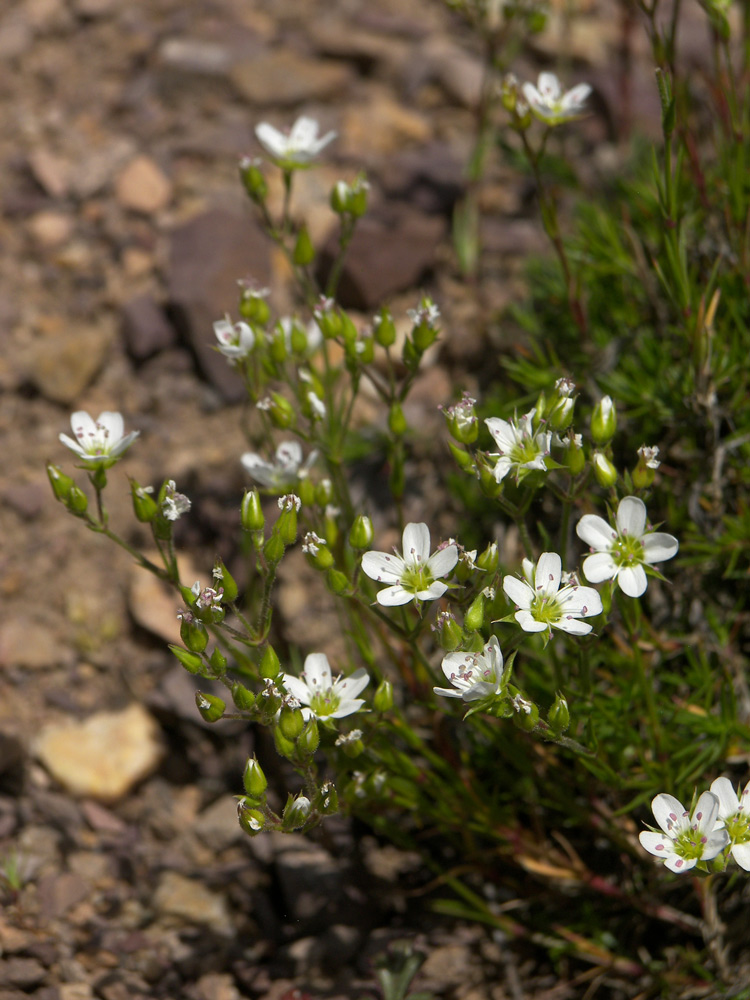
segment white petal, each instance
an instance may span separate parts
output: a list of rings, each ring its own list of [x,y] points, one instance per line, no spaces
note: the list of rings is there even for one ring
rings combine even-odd
[[[417,591],[415,596],[421,600],[436,600],[443,596],[448,588],[447,584],[440,581],[434,581],[428,588]]]
[[[353,699],[363,691],[369,683],[370,679],[369,675],[364,668],[360,668],[342,680],[336,682],[334,689],[342,698]]]
[[[87,457],[86,453],[79,443],[64,433],[59,433],[59,439],[60,441],[79,456],[85,458]]]
[[[588,581],[592,583],[600,583],[607,580],[612,579],[617,575],[617,567],[611,556],[608,552],[597,552],[584,559],[582,566],[583,573]]]
[[[462,699],[467,702],[474,701],[495,694],[497,690],[497,684],[483,681],[479,681],[463,692]]]
[[[605,552],[609,551],[613,542],[616,538],[616,532],[604,519],[597,515],[583,515],[576,525],[576,532],[579,538],[597,551]]]
[[[289,140],[290,145],[296,149],[300,148],[303,149],[315,143],[317,139],[319,128],[318,122],[316,120],[306,116],[302,116],[295,121],[290,131]]]
[[[553,626],[571,635],[587,635],[592,629],[591,625],[574,617],[567,617],[563,616],[556,622],[552,623]]]
[[[603,608],[599,593],[593,588],[582,586],[576,587],[566,587],[558,594],[558,606],[564,614],[571,614],[577,617],[586,617],[598,615],[602,612]]]
[[[719,799],[719,815],[721,819],[725,819],[736,814],[739,809],[739,798],[730,780],[726,777],[720,777],[711,782],[710,791]]]
[[[441,663],[441,668],[447,679],[452,682],[452,676],[462,673],[468,660],[471,660],[472,655],[465,652],[451,652],[444,657]]]
[[[639,833],[639,839],[642,846],[651,854],[664,860],[674,853],[672,841],[663,834],[650,831],[643,831]]]
[[[697,823],[697,829],[703,834],[712,832],[719,814],[719,807],[720,805],[718,797],[711,791],[705,791],[701,795],[696,804],[692,819],[693,823]]]
[[[562,570],[561,557],[555,552],[544,552],[540,557],[537,564],[535,576],[535,593],[551,596],[556,594],[559,588]]]
[[[673,558],[676,554],[679,548],[679,542],[675,537],[665,533],[657,532],[645,535],[642,539],[642,543],[644,550],[644,561],[648,564],[664,561]]]
[[[418,523],[410,522],[405,526],[402,537],[403,555],[404,562],[411,567],[417,563],[424,566],[430,556],[430,534],[428,526],[424,523]]]
[[[719,829],[708,835],[707,839],[704,846],[702,857],[703,859],[710,860],[714,858],[725,849],[729,842],[729,833],[724,829]]]
[[[71,416],[71,425],[76,438],[87,438],[97,433],[96,421],[85,411],[76,411]]]
[[[364,554],[362,558],[362,571],[370,578],[377,581],[394,584],[399,582],[406,568],[403,559],[396,555],[378,551],[371,551]]]
[[[462,698],[462,692],[452,689],[434,687],[433,689],[434,693],[445,697],[456,698]]]
[[[336,711],[326,717],[336,719],[345,717],[358,711],[366,703],[361,699],[352,699],[342,703]]]
[[[501,456],[498,460],[493,471],[494,477],[497,483],[501,482],[510,471],[513,464],[508,458]]]
[[[287,692],[303,704],[309,704],[311,693],[307,685],[302,679],[289,675],[281,674],[279,678]]]
[[[697,859],[685,859],[676,854],[665,862],[665,867],[675,873],[682,873],[691,870],[697,863]]]
[[[641,565],[620,568],[617,577],[617,582],[620,588],[627,596],[635,598],[640,596],[647,590],[647,579],[645,571]]]
[[[561,85],[556,75],[550,72],[543,72],[539,74],[537,87],[538,91],[546,102],[555,101],[559,100],[561,93]]]
[[[652,800],[652,810],[657,823],[665,833],[673,833],[687,823],[687,814],[682,804],[673,796],[667,793],[660,793]]]
[[[286,468],[293,468],[296,470],[302,462],[302,448],[299,442],[291,440],[280,443],[277,448],[275,455],[277,463]]]
[[[535,595],[533,589],[524,581],[506,574],[503,580],[503,590],[510,600],[520,608],[525,609],[529,608]]]
[[[744,843],[740,844],[736,844],[731,848],[731,853],[738,865],[746,871],[750,871],[750,843]]]
[[[562,106],[564,110],[576,110],[581,107],[588,97],[592,89],[590,85],[586,83],[582,83],[577,85],[567,92],[562,99]]]
[[[264,122],[255,126],[255,133],[258,140],[271,155],[280,158],[286,153],[288,145],[288,140],[286,136],[274,127],[268,123]]]
[[[546,623],[537,621],[533,616],[529,610],[520,610],[515,613],[515,617],[521,627],[524,631],[533,633],[538,632],[542,632],[548,630],[550,626]]]
[[[140,431],[134,431],[121,438],[115,446],[110,449],[110,456],[114,457],[118,456],[124,452],[140,434]]]
[[[492,635],[483,649],[488,659],[490,667],[493,671],[495,678],[499,681],[502,675],[503,663],[503,657],[497,636]]]
[[[644,532],[647,514],[646,507],[642,500],[637,497],[629,496],[623,498],[619,504],[616,519],[619,532],[631,538],[640,538]]]
[[[427,561],[427,567],[433,577],[437,578],[446,576],[455,566],[458,561],[458,551],[456,545],[451,544],[442,549],[436,551]]]
[[[332,678],[330,665],[327,656],[322,653],[312,653],[307,656],[304,662],[303,672],[305,681],[310,691],[317,691],[330,689],[332,684]]]
[[[398,584],[384,589],[378,592],[376,596],[377,603],[383,606],[397,606],[404,605],[415,599],[415,593],[406,590]]]
[[[543,104],[542,98],[537,89],[531,82],[523,82],[521,90],[526,101],[533,109]]]
[[[97,420],[97,425],[105,430],[105,439],[109,445],[118,442],[122,438],[124,431],[124,421],[122,415],[118,412],[105,411],[100,414]]]

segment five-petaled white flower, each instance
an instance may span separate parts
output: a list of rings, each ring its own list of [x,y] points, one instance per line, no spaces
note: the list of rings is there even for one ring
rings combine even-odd
[[[302,706],[302,713],[306,720],[312,717],[320,719],[331,718],[336,719],[345,717],[359,711],[365,701],[357,697],[369,683],[370,677],[364,669],[360,668],[347,677],[338,676],[334,681],[327,656],[322,653],[312,653],[306,657],[302,674],[299,678],[286,674],[280,674],[278,679],[290,695],[298,700]]]
[[[458,552],[456,544],[449,544],[430,555],[430,531],[425,523],[408,523],[403,532],[403,556],[377,551],[366,552],[362,559],[362,569],[367,576],[376,581],[391,584],[377,593],[377,602],[384,606],[396,606],[405,604],[412,600],[434,600],[440,598],[449,587],[439,579],[452,571],[458,560]]]
[[[537,85],[527,82],[522,85],[523,96],[534,114],[547,124],[552,126],[566,122],[578,117],[586,111],[585,102],[591,92],[591,86],[586,83],[582,83],[563,93],[560,82],[554,73],[542,72],[539,76]]]
[[[741,793],[736,792],[728,778],[721,777],[714,780],[709,790],[719,799],[719,817],[717,826],[726,830],[729,838],[730,852],[738,865],[746,871],[750,871],[750,781]]]
[[[525,632],[551,632],[551,628],[556,628],[573,635],[586,635],[593,627],[579,619],[599,615],[603,611],[601,599],[597,591],[590,587],[580,586],[575,582],[560,587],[562,576],[562,563],[559,554],[547,551],[541,555],[536,565],[526,558],[522,565],[524,580],[509,576],[503,578],[503,591],[519,607],[514,616]]]
[[[720,807],[719,798],[709,790],[700,796],[692,816],[674,796],[662,792],[653,799],[652,808],[657,823],[663,832],[643,831],[639,834],[641,845],[650,853],[663,860],[669,870],[678,873],[690,870],[700,861],[713,859],[724,849],[730,839],[725,829],[715,829]]]
[[[268,462],[256,453],[246,452],[240,458],[245,469],[258,483],[270,489],[283,489],[295,484],[306,475],[318,454],[314,450],[303,464],[301,445],[295,441],[282,442],[277,448],[274,462]]]
[[[647,510],[643,501],[636,497],[628,496],[619,502],[616,518],[616,529],[597,515],[583,515],[576,527],[577,535],[595,551],[584,560],[582,567],[588,582],[599,583],[609,579],[616,580],[621,590],[629,597],[640,597],[647,589],[647,578],[644,566],[670,559],[676,555],[680,544],[675,537],[667,533],[646,531]]]
[[[500,692],[502,686],[503,658],[497,637],[492,635],[481,652],[451,652],[444,657],[441,665],[443,672],[453,688],[434,687],[434,693],[447,697],[459,698],[466,702],[477,700]]]
[[[265,150],[278,165],[287,170],[308,166],[329,143],[335,139],[337,132],[331,131],[319,139],[319,125],[317,121],[305,116],[299,117],[288,132],[280,131],[265,121],[255,126],[256,137]]]
[[[494,417],[484,420],[499,449],[499,455],[491,453],[490,458],[498,458],[494,470],[494,478],[499,484],[511,470],[515,470],[517,482],[533,470],[546,471],[545,457],[549,455],[552,436],[552,432],[539,427],[534,431],[535,408],[512,421]]]
[[[63,433],[59,434],[59,440],[74,452],[82,460],[93,465],[112,465],[133,442],[140,432],[136,430],[124,436],[124,423],[122,415],[118,412],[104,411],[95,420],[85,411],[75,411],[71,417],[71,424],[76,440]]]
[[[253,349],[255,342],[255,336],[250,326],[242,321],[233,324],[228,315],[224,319],[214,322],[213,329],[218,342],[218,350],[231,362],[236,362],[249,355]]]

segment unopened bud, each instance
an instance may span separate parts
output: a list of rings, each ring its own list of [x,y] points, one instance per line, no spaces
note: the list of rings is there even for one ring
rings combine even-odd
[[[209,659],[209,664],[213,671],[215,677],[221,677],[226,673],[227,665],[227,659],[218,647],[215,647]]]
[[[56,499],[65,503],[69,495],[70,491],[74,485],[73,479],[69,476],[63,473],[59,467],[48,463],[47,468],[47,473]]]
[[[217,558],[215,562],[212,574],[218,588],[223,589],[223,601],[231,603],[235,601],[238,595],[238,588],[236,582],[221,559]]]
[[[371,519],[363,514],[356,517],[349,534],[349,543],[352,548],[356,550],[362,550],[369,549],[373,541],[374,535],[374,531]]]
[[[197,654],[170,643],[168,647],[185,669],[192,674],[200,674],[204,668],[204,664],[202,658]]]
[[[324,508],[332,502],[333,498],[333,488],[332,481],[328,478],[323,478],[317,485],[315,489],[315,501],[319,506]]]
[[[567,395],[558,397],[551,407],[547,419],[551,430],[560,433],[566,430],[571,424],[573,420],[575,405],[575,397]]]
[[[478,631],[482,626],[484,622],[484,618],[485,598],[483,593],[479,593],[467,610],[464,617],[464,622],[465,628],[471,631]]]
[[[463,632],[453,615],[449,612],[441,612],[438,616],[433,629],[438,632],[440,646],[449,652],[455,650],[461,644],[463,637]]]
[[[324,815],[332,815],[338,812],[339,805],[338,800],[338,794],[336,789],[332,782],[326,782],[319,790],[315,798],[314,806],[318,811]]]
[[[266,411],[275,427],[282,429],[287,429],[293,427],[296,421],[296,415],[293,406],[287,399],[277,392],[271,392],[270,396],[261,401],[257,404],[259,408]]]
[[[400,403],[395,402],[391,405],[388,417],[388,426],[391,433],[398,437],[403,436],[407,430],[408,426]]]
[[[477,566],[487,574],[492,575],[497,571],[499,563],[499,557],[498,546],[496,541],[488,544],[484,551],[478,556],[476,562]]]
[[[385,712],[390,710],[393,706],[394,701],[393,686],[391,682],[387,680],[383,680],[376,690],[373,699],[373,707],[378,712]]]
[[[261,658],[259,669],[260,676],[265,679],[275,680],[278,676],[280,672],[280,661],[275,651],[269,643],[264,649]]]
[[[264,326],[270,318],[270,308],[266,300],[269,293],[267,288],[261,289],[245,285],[241,290],[238,311],[244,319],[258,326]],[[254,332],[258,335],[258,330]]]
[[[596,406],[592,414],[590,428],[593,441],[598,445],[606,445],[616,433],[617,423],[616,409],[611,397],[607,395],[602,398]]]
[[[134,512],[138,522],[147,523],[153,522],[159,513],[159,507],[155,499],[150,494],[153,492],[151,487],[146,488],[142,487],[135,481],[131,479],[131,493]]]
[[[67,509],[77,516],[82,516],[86,512],[88,505],[88,499],[85,493],[74,484],[70,489],[66,497],[63,502]]]
[[[191,612],[186,612],[182,614],[180,629],[180,635],[183,642],[190,652],[199,653],[204,651],[208,642],[208,633],[204,625],[198,620],[194,616]]]
[[[320,736],[318,726],[316,721],[313,717],[307,723],[304,729],[297,740],[297,749],[302,753],[311,756],[317,751],[320,743]]]
[[[449,448],[461,470],[468,473],[472,473],[476,470],[473,456],[450,440],[448,443]]]
[[[213,723],[221,719],[224,714],[226,706],[224,701],[216,696],[203,692],[197,691],[195,695],[196,705],[201,715],[206,722]]]
[[[286,738],[283,734],[280,728],[276,726],[273,731],[274,735],[274,743],[277,751],[280,755],[290,759],[294,757],[296,753],[296,746],[295,742]]]
[[[548,713],[547,720],[550,727],[555,733],[559,734],[565,732],[568,728],[570,724],[570,714],[567,701],[562,692],[557,692],[555,700]]]
[[[266,777],[256,758],[250,758],[247,762],[243,775],[243,783],[247,794],[255,799],[261,799],[265,793],[268,785]]]
[[[377,343],[383,347],[389,347],[393,345],[396,339],[396,331],[392,316],[389,310],[384,306],[373,320],[374,336]]]
[[[601,452],[596,451],[592,457],[592,463],[595,477],[600,486],[607,488],[614,486],[618,478],[617,470],[607,456]]]
[[[344,180],[340,179],[334,185],[331,190],[329,201],[332,209],[336,214],[341,215],[345,214],[348,210],[347,205],[350,189],[348,184]]]
[[[244,158],[240,161],[239,168],[241,181],[249,197],[257,204],[263,203],[266,199],[268,190],[267,183],[259,167],[259,161],[253,160],[249,158]]]
[[[265,521],[260,497],[256,489],[245,492],[241,503],[241,507],[240,511],[242,528],[248,531],[262,531]]]
[[[307,228],[304,224],[300,229],[296,240],[293,252],[293,259],[295,264],[303,267],[311,264],[315,257],[315,250]]]
[[[262,831],[266,823],[266,817],[262,811],[252,807],[251,803],[243,797],[238,803],[238,816],[239,822],[243,830],[253,837]]]
[[[283,812],[282,819],[282,825],[284,830],[290,830],[297,829],[303,826],[309,817],[312,808],[310,800],[305,795],[299,795],[297,798],[288,803]]]
[[[282,733],[286,739],[293,740],[297,738],[301,733],[304,727],[304,717],[300,708],[292,708],[287,705],[282,707],[279,717],[278,725]]]
[[[655,473],[659,466],[660,462],[657,457],[659,450],[658,446],[650,447],[643,445],[638,450],[638,454],[639,458],[638,463],[632,474],[633,483],[637,489],[644,489],[652,485],[655,477]]]
[[[285,550],[285,545],[283,540],[275,530],[263,545],[263,553],[268,563],[272,566],[278,565],[283,558]]]
[[[350,591],[350,585],[348,577],[342,572],[333,568],[331,568],[326,571],[325,581],[328,588],[334,595],[342,596]]]
[[[254,694],[239,681],[232,682],[231,692],[233,701],[238,710],[243,711],[250,711],[254,707],[256,699]]]

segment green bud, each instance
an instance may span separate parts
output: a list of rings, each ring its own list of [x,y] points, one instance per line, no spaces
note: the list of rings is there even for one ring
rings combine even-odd
[[[342,321],[340,315],[332,305],[331,308],[319,308],[315,310],[315,319],[325,339],[329,340],[337,338],[340,334],[342,329]]]
[[[560,734],[566,731],[570,724],[570,714],[567,701],[561,692],[557,692],[555,700],[548,713],[547,720],[550,727],[555,733]]]
[[[299,708],[293,709],[286,705],[281,710],[278,721],[278,725],[285,739],[294,740],[301,734],[305,724],[303,714]]]
[[[484,622],[484,617],[485,597],[481,592],[477,596],[467,610],[464,617],[464,622],[465,628],[471,631],[478,631],[482,626]]]
[[[373,707],[378,712],[385,712],[390,710],[393,706],[394,700],[393,687],[391,682],[387,680],[383,680],[377,688],[373,698]]]
[[[364,745],[361,730],[355,729],[349,733],[336,739],[336,744],[348,758],[354,759],[360,755],[364,750]]]
[[[476,564],[482,570],[491,575],[497,571],[499,563],[499,557],[498,546],[496,541],[488,544],[485,550],[477,557]]]
[[[593,441],[598,445],[605,445],[610,441],[616,432],[617,424],[616,408],[610,396],[604,396],[595,407],[591,417],[590,429]]]
[[[255,705],[257,711],[263,724],[269,726],[273,724],[276,715],[282,703],[282,698],[277,688],[269,680],[262,691],[257,695]]]
[[[276,726],[273,731],[274,735],[274,741],[277,752],[281,755],[289,759],[293,758],[296,753],[296,745],[294,741],[287,739],[281,731],[280,727]]]
[[[356,517],[349,534],[349,543],[352,548],[356,550],[362,550],[369,549],[373,541],[374,535],[374,531],[371,519],[363,514]]]
[[[299,354],[303,354],[307,351],[308,345],[308,338],[305,330],[295,319],[291,321],[290,344],[293,353]]]
[[[455,617],[449,612],[443,612],[438,617],[436,623],[436,627],[439,634],[439,641],[442,648],[448,651],[452,651],[458,648],[463,639],[463,631],[456,621]]]
[[[443,411],[445,416],[449,432],[456,441],[463,444],[471,444],[477,440],[479,429],[478,421],[474,407],[475,400],[465,394],[462,400]]]
[[[56,499],[62,502],[66,502],[70,492],[74,485],[74,481],[71,477],[63,473],[59,467],[48,463],[47,468],[47,473]]]
[[[208,641],[208,633],[202,622],[198,621],[191,612],[184,612],[181,619],[180,630],[181,639],[189,651],[196,653],[202,653],[206,648]]]
[[[308,722],[304,729],[297,740],[297,747],[299,751],[306,755],[311,756],[317,751],[320,743],[320,738],[319,729],[316,721],[313,717]]]
[[[391,313],[386,307],[382,307],[379,313],[374,319],[374,338],[379,345],[386,348],[392,346],[396,339],[396,330]]]
[[[296,489],[302,505],[306,507],[311,506],[316,502],[315,493],[315,485],[308,475],[302,475],[299,479]]]
[[[245,492],[241,503],[241,507],[240,511],[242,528],[248,531],[262,531],[265,521],[260,497],[256,489]]]
[[[275,651],[271,645],[267,644],[264,649],[261,658],[259,669],[261,678],[266,679],[275,680],[278,676],[280,672],[280,661]]]
[[[266,777],[256,758],[248,759],[243,775],[243,783],[247,794],[255,799],[261,799],[265,793],[268,785]]]
[[[287,342],[285,334],[282,328],[278,325],[274,328],[269,347],[269,352],[272,360],[277,364],[283,364],[287,357]]]
[[[235,601],[238,595],[238,588],[234,579],[227,569],[223,561],[218,557],[214,564],[212,576],[216,582],[217,589],[222,587],[223,591],[222,601],[230,603]]]
[[[298,510],[301,505],[299,498],[292,494],[288,494],[283,497],[279,498],[279,504],[281,511],[273,531],[278,533],[285,545],[291,545],[296,541],[298,526]]]
[[[253,808],[248,800],[242,798],[238,803],[238,816],[239,822],[243,830],[250,835],[254,836],[261,832],[266,824],[266,818],[263,812],[259,809]]]
[[[101,491],[105,489],[107,485],[107,479],[106,470],[107,466],[101,464],[92,468],[89,472],[89,476],[92,483],[97,490]],[[111,459],[109,465],[113,464]]]
[[[419,350],[411,339],[405,338],[402,354],[402,360],[409,371],[415,371],[419,366],[423,352]]]
[[[656,469],[659,467],[660,463],[657,457],[659,451],[658,447],[648,447],[644,445],[638,449],[639,460],[637,465],[632,474],[633,484],[638,489],[645,489],[651,486],[654,482]]]
[[[364,176],[360,174],[350,187],[347,202],[347,209],[354,219],[359,218],[366,213],[368,206],[369,194],[370,186]]]
[[[223,676],[226,672],[228,660],[217,646],[213,651],[209,659],[209,663],[216,677]]]
[[[253,693],[239,681],[232,682],[231,692],[233,701],[236,707],[241,711],[250,711],[254,707],[256,699]]]
[[[414,326],[412,332],[412,337],[415,347],[421,354],[434,343],[438,336],[439,332],[437,325],[439,314],[437,308],[429,298],[423,298],[420,302],[419,307],[410,313],[414,321]]]
[[[552,406],[548,416],[548,420],[550,429],[559,433],[565,431],[571,424],[573,420],[575,404],[575,397],[564,396],[559,398]]]
[[[341,326],[340,335],[346,344],[354,344],[358,338],[358,330],[351,318],[345,311],[341,311]]]
[[[479,474],[479,480],[482,491],[489,497],[494,499],[500,496],[503,490],[503,482],[498,482],[495,478],[493,469],[489,467],[484,461],[480,461],[477,465],[477,470]]]
[[[284,397],[276,392],[271,392],[270,396],[264,406],[274,426],[280,429],[287,429],[293,427],[296,422],[296,415],[292,404]]]
[[[338,812],[339,807],[338,794],[336,789],[332,782],[326,782],[319,790],[314,801],[314,808],[324,815],[332,815]]]
[[[473,456],[449,440],[448,444],[449,448],[461,470],[468,473],[472,473],[476,470]]]
[[[150,494],[152,488],[145,489],[138,484],[135,480],[131,480],[131,493],[133,506],[135,515],[138,521],[144,523],[152,523],[159,513],[159,508],[155,500]]]
[[[339,596],[347,594],[350,590],[350,583],[348,577],[342,572],[333,568],[331,568],[326,571],[325,579],[326,585],[331,592]]]
[[[583,449],[581,445],[582,440],[581,435],[574,434],[570,432],[568,437],[564,441],[565,450],[564,463],[572,475],[579,475],[585,467],[586,461],[586,457]]]
[[[329,202],[332,209],[336,214],[341,215],[345,214],[348,210],[347,205],[350,193],[349,185],[345,181],[340,179],[334,185],[331,190]]]
[[[259,167],[259,161],[252,160],[248,158],[244,158],[240,161],[239,168],[241,181],[250,199],[257,204],[262,204],[266,200],[268,189],[266,181]]]
[[[408,426],[400,403],[395,402],[391,405],[388,417],[388,426],[391,433],[398,437],[403,436],[407,430]]]
[[[267,562],[272,566],[278,565],[283,558],[285,550],[285,545],[283,540],[275,530],[274,533],[268,538],[263,547],[263,551]]]
[[[226,706],[223,700],[213,695],[198,691],[195,694],[196,705],[201,715],[206,722],[213,723],[217,721],[223,717]]]
[[[297,829],[303,826],[309,817],[312,807],[309,799],[305,795],[301,795],[287,803],[282,816],[282,825],[284,830],[292,830]]]
[[[523,700],[524,707],[519,710],[514,711],[512,718],[514,725],[523,731],[528,732],[532,732],[536,727],[539,721],[539,711],[536,705],[525,700]]]
[[[186,670],[192,674],[200,674],[204,668],[203,660],[200,656],[183,648],[173,644],[169,644],[169,648]]]
[[[323,508],[332,503],[333,497],[333,487],[330,478],[323,478],[317,485],[315,491],[315,501],[319,506]]]
[[[325,539],[321,539],[315,532],[308,532],[304,537],[302,549],[309,564],[314,568],[318,570],[327,570],[333,565],[334,561],[333,555]]]
[[[242,318],[253,324],[261,327],[268,323],[270,316],[270,308],[266,300],[267,290],[260,290],[250,287],[243,287],[240,296],[238,310]],[[253,332],[258,336],[259,332],[254,328]]]
[[[88,505],[88,499],[85,493],[74,484],[70,489],[67,496],[63,502],[67,509],[77,516],[81,516],[86,512]]]
[[[618,478],[617,470],[607,456],[601,452],[597,451],[593,453],[592,462],[595,477],[600,486],[607,488],[614,486]]]
[[[299,266],[306,266],[312,263],[315,257],[315,251],[307,227],[303,224],[298,233],[293,253],[293,262]]]

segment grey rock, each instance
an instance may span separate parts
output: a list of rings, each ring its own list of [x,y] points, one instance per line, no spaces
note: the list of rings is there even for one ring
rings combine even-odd
[[[18,987],[24,989],[28,989],[38,985],[46,978],[46,970],[36,959],[15,957],[5,960],[0,968],[0,985]]]
[[[460,198],[465,186],[463,170],[461,163],[446,143],[435,141],[415,150],[407,150],[387,160],[382,166],[380,172],[380,182],[388,198],[398,198],[427,213],[450,215],[456,202]]]
[[[143,361],[158,353],[174,346],[176,342],[176,333],[162,310],[150,295],[140,295],[127,302],[123,308],[122,317],[122,334],[129,353],[136,361]]]
[[[278,49],[255,57],[238,61],[231,70],[231,79],[240,96],[253,105],[273,105],[279,107],[286,107],[313,100],[321,100],[335,96],[348,86],[353,75],[350,67],[334,61],[313,60],[284,49]]]

